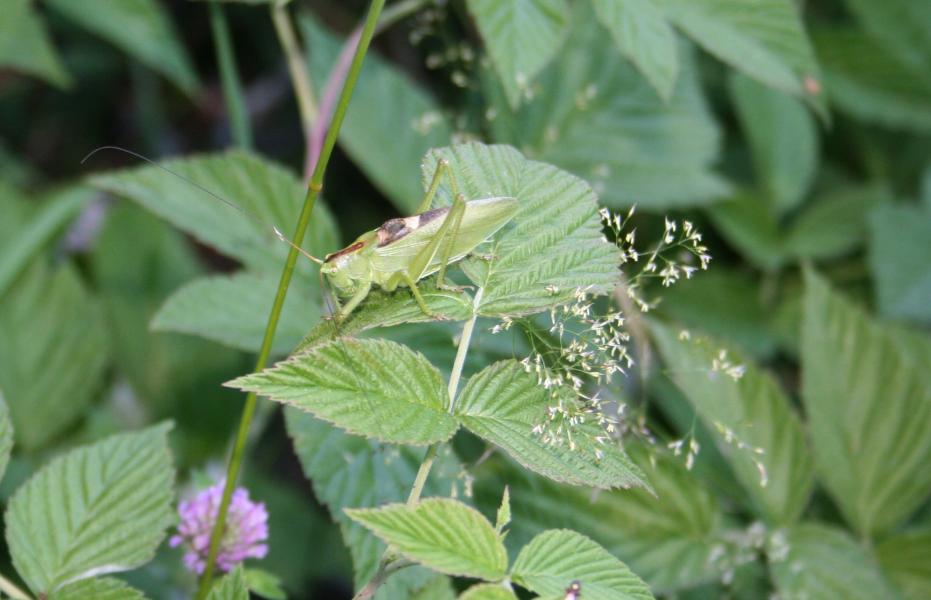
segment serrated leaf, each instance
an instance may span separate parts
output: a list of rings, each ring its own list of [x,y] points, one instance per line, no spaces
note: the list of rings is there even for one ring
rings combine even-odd
[[[298,178],[290,171],[257,155],[238,151],[164,161],[159,164],[242,208],[245,214],[211,196],[191,183],[164,171],[156,166],[146,166],[92,176],[89,181],[99,188],[137,203],[205,243],[242,262],[253,271],[279,273],[290,247],[275,237],[271,227],[276,227],[287,235],[297,220],[306,190]],[[337,250],[339,245],[333,220],[324,204],[318,199],[303,246],[310,253],[317,256]],[[316,274],[309,267],[309,261],[299,259],[297,276]],[[254,215],[263,222],[258,222],[248,215]]]
[[[797,6],[790,0],[668,0],[667,14],[674,23],[707,51],[746,75],[778,90],[801,97],[817,105],[820,99],[806,91],[803,78],[818,79],[819,71],[810,42],[804,30]]]
[[[517,583],[542,596],[559,596],[574,579],[582,584],[582,597],[586,600],[624,600],[653,598],[648,586],[624,564],[591,539],[573,531],[565,530],[551,530],[539,534],[521,550],[511,570],[511,577]]]
[[[60,266],[52,272],[39,261],[19,277],[16,283],[0,301],[0,386],[4,393],[16,431],[16,440],[27,450],[35,449],[62,432],[84,413],[98,388],[109,358],[109,344],[101,306],[84,287],[75,270],[68,264]]]
[[[522,366],[514,360],[496,362],[470,379],[458,398],[455,413],[462,425],[483,439],[502,448],[515,460],[525,467],[554,480],[580,486],[590,486],[603,489],[618,487],[643,487],[650,489],[649,484],[639,469],[615,442],[600,443],[595,439],[606,435],[597,423],[579,423],[572,433],[576,447],[571,450],[568,444],[547,444],[532,430],[545,422],[547,409],[557,401],[547,389],[537,383],[535,376],[525,372]],[[563,398],[563,401],[574,402],[575,398]]]
[[[667,20],[663,6],[656,0],[592,0],[597,15],[601,21],[611,32],[616,44],[621,51],[648,80],[663,100],[668,101],[672,94],[678,73],[678,53],[676,33]]]
[[[887,317],[912,319],[931,323],[931,271],[927,259],[931,254],[931,209],[923,207],[884,206],[874,210],[869,219],[870,240],[869,253],[869,262],[875,285],[876,300],[881,313]]]
[[[467,0],[467,6],[485,43],[492,63],[512,108],[516,108],[527,93],[531,83],[544,66],[556,55],[565,36],[569,21],[569,7],[565,0]]]
[[[87,0],[77,3],[67,0],[46,0],[46,4],[65,17],[117,46],[137,60],[163,75],[189,96],[194,96],[198,87],[197,76],[172,24],[162,6],[153,0]]]
[[[259,373],[243,376],[224,385],[264,395],[273,400],[294,406],[356,434],[390,443],[427,444],[447,440],[459,425],[448,412],[448,394],[440,374],[423,356],[402,345],[385,340],[369,339],[360,340],[338,339],[304,352]]]
[[[445,498],[427,498],[414,505],[393,504],[373,509],[346,509],[347,515],[374,533],[393,548],[409,559],[448,575],[473,577],[493,581],[503,578],[507,570],[508,559],[501,537],[486,518],[474,509],[456,500]]]
[[[804,320],[802,330],[802,397],[808,417],[815,462],[823,483],[855,530],[864,535],[873,535],[893,530],[926,500],[931,489],[931,470],[925,468],[931,459],[931,385],[926,364],[906,349],[905,335],[871,319],[860,309],[832,290],[827,283],[811,271],[805,273]]]
[[[514,592],[499,584],[478,584],[468,588],[465,592],[458,596],[458,600],[518,600]]]
[[[70,85],[70,77],[64,69],[52,44],[42,20],[35,14],[31,0],[8,0],[0,14],[0,67],[8,67],[37,76],[58,87],[63,88]]]
[[[832,102],[840,110],[858,119],[906,131],[931,131],[931,76],[903,62],[897,57],[891,54],[870,37],[852,29],[817,30],[814,39],[818,54],[824,66],[826,86]]]
[[[819,141],[813,117],[799,101],[778,91],[770,89],[745,76],[736,74],[730,78],[730,92],[736,106],[742,130],[751,149],[757,179],[765,189],[776,214],[783,214],[791,210],[803,201],[809,190],[818,167]]]
[[[907,530],[886,539],[875,547],[875,553],[882,568],[894,582],[907,600],[920,600],[931,597],[931,562],[927,561],[931,553],[931,528]]]
[[[619,250],[603,237],[595,195],[585,182],[550,165],[528,160],[512,147],[471,143],[431,151],[424,162],[423,171],[426,187],[439,159],[448,160],[461,192],[469,199],[498,195],[516,197],[519,202],[518,212],[507,227],[496,235],[491,243],[481,247],[481,252],[491,255],[490,260],[479,258],[465,260],[463,267],[470,279],[483,290],[481,299],[475,302],[478,313],[483,316],[517,315],[538,312],[564,303],[571,298],[577,288],[584,288],[594,295],[612,290],[618,276]],[[448,202],[451,196],[445,183],[438,194]]]
[[[31,258],[94,197],[94,192],[88,188],[75,186],[55,194],[46,200],[32,218],[20,228],[14,227],[11,237],[6,237],[0,247],[0,297],[18,274],[24,270]]]
[[[333,519],[339,524],[352,556],[356,588],[363,586],[374,574],[386,546],[360,525],[350,520],[342,510],[348,507],[369,507],[406,500],[423,456],[421,449],[406,447],[391,447],[359,437],[348,435],[307,414],[288,406],[285,411],[287,427],[305,474],[312,483],[317,496],[328,508]],[[450,494],[455,491],[461,466],[447,446],[441,449],[424,489],[426,495]],[[398,572],[389,579],[384,587],[386,598],[393,594],[405,598],[428,581],[427,572],[418,567]]]
[[[519,547],[543,530],[554,528],[571,529],[589,537],[623,561],[658,593],[674,592],[719,579],[728,562],[715,557],[726,545],[723,518],[716,501],[695,474],[685,469],[682,458],[664,454],[656,455],[655,449],[631,448],[632,455],[642,465],[656,491],[656,496],[642,489],[605,491],[593,495],[590,490],[556,484],[500,462],[489,463],[477,476],[477,498],[481,505],[494,504],[502,482],[507,481],[512,490],[513,521],[508,530],[508,541]],[[656,467],[650,466],[650,453],[656,458]]]
[[[806,523],[775,534],[784,538],[777,544],[769,543],[777,550],[768,552],[770,572],[781,597],[790,598],[807,598],[813,600],[833,600],[839,598],[854,600],[873,600],[879,598],[894,600],[901,597],[887,581],[875,563],[857,543],[843,530],[813,523]]]
[[[174,518],[171,503],[174,497],[174,470],[166,436],[171,425],[163,424],[137,432],[115,435],[94,444],[81,447],[51,461],[14,494],[6,510],[6,537],[16,570],[35,593],[46,593],[60,588],[68,583],[103,574],[130,570],[150,561]]]
[[[133,588],[121,580],[113,578],[94,578],[92,579],[85,579],[65,586],[59,590],[53,592],[47,596],[47,600],[145,600],[145,595],[140,591]]]
[[[281,580],[275,575],[269,572],[259,569],[244,569],[243,575],[246,585],[249,591],[263,598],[271,600],[287,600],[287,595],[282,587]]]
[[[710,169],[719,155],[719,132],[702,95],[692,53],[683,43],[678,45],[679,74],[669,102],[658,102],[655,91],[619,52],[597,20],[587,1],[574,3],[570,36],[553,65],[541,76],[540,89],[560,91],[538,95],[513,116],[507,106],[498,106],[489,124],[494,140],[512,144],[536,158],[556,165],[588,180],[606,205],[617,207],[636,205],[647,210],[662,210],[670,207],[709,203],[727,192],[730,187]]]
[[[9,410],[3,395],[3,390],[0,388],[0,479],[2,479],[7,467],[13,445],[13,435],[14,435],[12,423],[9,414]]]
[[[276,293],[279,277],[272,273],[250,273],[242,271],[231,276],[220,275],[196,279],[178,290],[166,300],[152,320],[152,330],[194,334],[244,351],[257,352],[261,346],[267,321]],[[280,355],[286,354],[297,345],[306,330],[307,324],[319,319],[319,287],[303,281],[292,281],[280,318],[272,353]]]
[[[400,69],[380,57],[376,51],[370,50],[365,59],[339,138],[341,145],[366,175],[393,203],[403,214],[412,214],[423,196],[417,168],[424,154],[431,148],[449,144],[452,128],[440,104],[420,85]],[[322,90],[340,51],[340,40],[321,26],[311,14],[305,13],[297,18],[309,53],[307,63],[317,89]]]
[[[234,570],[215,582],[208,595],[206,600],[249,600],[250,596],[246,583],[246,579],[240,566],[234,569]]]
[[[756,512],[768,521],[778,524],[791,523],[798,519],[806,505],[813,486],[812,466],[809,460],[809,451],[799,417],[774,378],[741,354],[725,348],[713,340],[692,335],[690,339],[680,339],[671,327],[653,321],[651,332],[664,359],[669,376],[688,399],[709,430],[713,430],[717,447],[728,459],[742,485],[754,502]],[[743,374],[736,379],[727,372],[728,366],[742,366]]]

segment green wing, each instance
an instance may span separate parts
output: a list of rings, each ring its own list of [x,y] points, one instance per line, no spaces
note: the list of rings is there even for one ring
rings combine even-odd
[[[518,208],[518,201],[512,197],[496,197],[467,201],[461,224],[450,254],[450,263],[460,260],[480,244],[485,241],[512,219]],[[389,274],[406,269],[412,259],[427,247],[442,225],[446,215],[418,227],[402,237],[384,246],[378,247],[374,250],[371,264],[374,271]],[[424,276],[439,270],[439,256],[433,256],[429,262]]]

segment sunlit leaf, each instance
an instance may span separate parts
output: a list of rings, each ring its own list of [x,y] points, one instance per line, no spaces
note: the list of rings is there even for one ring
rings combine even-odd
[[[47,600],[145,600],[145,595],[119,579],[113,578],[95,578],[93,579],[85,579],[68,585],[48,595]]]
[[[250,597],[242,567],[237,567],[233,571],[219,579],[215,582],[208,595],[206,600],[249,600]]]
[[[115,435],[92,445],[81,447],[51,461],[14,494],[6,510],[6,537],[16,569],[36,594],[59,589],[67,583],[103,574],[130,570],[150,561],[174,518],[171,503],[174,498],[174,471],[167,436],[170,426],[163,424],[138,432]]]
[[[34,13],[32,0],[7,0],[0,14],[0,67],[7,67],[37,76],[58,87],[67,87],[70,83],[70,78],[63,67],[41,19]]]
[[[517,600],[517,596],[509,589],[498,584],[478,584],[469,588],[458,597],[458,600]]]
[[[473,577],[493,581],[503,578],[507,570],[508,558],[500,536],[489,521],[476,510],[456,500],[445,498],[427,498],[413,505],[403,504],[392,504],[377,508],[361,509],[345,509],[350,518],[366,527],[404,556],[444,574]]]
[[[816,274],[806,270],[805,310],[802,331],[802,396],[808,417],[815,462],[822,481],[849,522],[863,535],[879,534],[895,528],[926,500],[931,489],[931,470],[926,468],[931,458],[931,385],[925,360],[919,360],[905,348],[904,334],[870,319],[863,311],[835,292]]]

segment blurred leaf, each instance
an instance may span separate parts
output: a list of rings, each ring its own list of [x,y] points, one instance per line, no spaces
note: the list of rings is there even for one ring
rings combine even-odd
[[[811,523],[805,523],[774,535],[783,537],[777,545],[771,539],[768,553],[770,570],[780,597],[816,600],[834,600],[841,597],[847,600],[874,600],[879,598],[894,600],[900,597],[883,576],[876,564],[866,553],[845,531],[832,527]]]
[[[249,600],[250,596],[247,586],[247,580],[240,565],[232,571],[215,582],[208,595],[206,600]]]
[[[60,589],[49,594],[46,600],[145,600],[145,595],[119,579],[111,578],[92,578],[69,584]]]
[[[861,310],[832,290],[827,283],[811,271],[806,271],[805,311],[802,332],[802,397],[809,420],[815,462],[823,483],[855,530],[866,536],[890,531],[899,525],[926,500],[931,489],[931,470],[926,468],[931,458],[931,384],[926,367],[903,348],[901,334],[871,319]]]
[[[279,273],[290,247],[276,237],[272,227],[286,232],[297,221],[305,191],[303,184],[292,172],[259,156],[240,151],[229,152],[164,161],[158,164],[191,181],[186,181],[152,165],[92,176],[89,182],[103,190],[134,201],[206,244],[240,261],[253,271]],[[318,199],[303,246],[309,253],[319,256],[339,248],[337,230],[326,206]],[[299,260],[298,276],[314,273],[309,267],[309,261]],[[204,189],[242,207],[241,211],[218,200]]]
[[[907,600],[921,600],[931,597],[931,563],[928,559],[931,554],[931,529],[925,528],[904,531],[884,540],[875,549],[878,560],[883,569],[898,587]]]
[[[677,40],[675,32],[667,20],[662,5],[655,0],[593,0],[593,5],[600,20],[611,32],[615,42],[621,51],[648,80],[663,100],[668,101],[672,94],[678,73],[678,57]]]
[[[868,36],[853,30],[841,29],[831,29],[816,32],[814,39],[818,54],[824,67],[828,93],[839,109],[858,119],[907,131],[931,132],[931,76],[903,63]],[[900,29],[896,28],[895,35],[900,35]]]
[[[512,568],[511,578],[517,583],[542,596],[560,596],[573,580],[581,580],[585,599],[610,600],[653,599],[652,595],[647,585],[625,565],[592,540],[576,532],[567,530],[550,530],[540,534],[521,550]]]
[[[770,357],[776,351],[776,341],[770,330],[770,310],[761,297],[760,282],[750,274],[720,266],[714,266],[706,273],[702,273],[688,281],[664,290],[663,298],[659,308],[664,315],[669,315],[690,329],[697,329],[729,343],[734,343],[758,359]]]
[[[153,0],[86,0],[76,3],[71,0],[45,0],[46,4],[70,20],[112,43],[137,60],[163,75],[189,96],[195,96],[199,84],[189,58],[161,4]]]
[[[926,73],[931,67],[931,6],[926,2],[916,2],[909,0],[885,0],[878,2],[867,0],[846,0],[847,7],[857,18],[862,28],[903,61]]]
[[[374,574],[385,545],[363,528],[346,517],[343,507],[370,507],[406,500],[423,455],[420,449],[402,446],[392,447],[347,434],[307,414],[288,406],[285,411],[288,430],[305,474],[312,483],[317,496],[328,508],[334,520],[339,524],[352,555],[356,588],[362,587]],[[455,489],[461,467],[447,446],[441,450],[423,491],[425,496],[451,494]],[[406,569],[393,575],[384,588],[384,597],[408,597],[412,591],[422,586],[433,575],[418,567]]]
[[[0,67],[9,67],[39,77],[60,88],[69,87],[72,80],[64,69],[52,44],[42,20],[35,14],[31,0],[6,0],[4,10],[0,12]]]
[[[802,98],[806,94],[803,78],[809,77],[817,79],[819,72],[809,39],[804,30],[798,8],[792,0],[669,0],[667,13],[673,22],[707,51],[736,69],[768,86]],[[810,95],[805,99],[818,107],[820,98]]]
[[[508,559],[501,537],[487,519],[475,509],[451,498],[426,498],[412,505],[396,503],[376,508],[344,509],[348,516],[371,531],[405,557],[447,575],[472,577],[493,581],[502,579],[507,572]]]
[[[340,134],[340,143],[367,176],[394,204],[403,214],[411,214],[418,205],[424,193],[420,184],[418,168],[424,154],[431,148],[449,144],[452,129],[440,106],[424,88],[395,66],[371,51],[367,55]],[[322,90],[340,50],[340,40],[323,28],[314,17],[307,13],[298,18],[308,51],[308,65],[316,87]]]
[[[0,302],[0,388],[4,392],[16,430],[16,438],[26,451],[35,449],[61,433],[83,414],[101,385],[101,380],[109,359],[109,345],[101,306],[86,290],[74,269],[66,263],[51,272],[43,263],[36,263],[20,276],[15,285]]]
[[[273,400],[294,406],[356,434],[390,443],[428,444],[449,439],[459,426],[456,419],[448,413],[448,394],[440,374],[423,356],[402,345],[384,340],[361,340],[341,339],[319,346],[256,374],[247,375],[229,382],[227,386],[257,393]]]
[[[261,346],[269,314],[276,294],[279,276],[269,272],[260,274],[241,271],[231,276],[220,275],[196,279],[176,291],[162,306],[152,320],[152,330],[193,334],[248,352],[258,352]],[[285,355],[299,343],[308,325],[318,319],[320,302],[318,286],[307,285],[307,281],[293,281],[280,318],[272,352],[278,355]]]
[[[486,584],[473,585],[464,592],[458,596],[458,600],[518,600],[514,592],[500,584]]]
[[[462,425],[483,439],[504,449],[509,456],[525,467],[554,480],[580,486],[590,486],[602,489],[640,487],[651,489],[644,475],[614,441],[602,444],[597,439],[607,435],[599,424],[594,422],[577,424],[573,431],[574,450],[567,444],[549,444],[533,432],[533,428],[546,422],[548,408],[560,401],[569,403],[576,402],[575,398],[562,397],[558,400],[516,361],[510,360],[495,363],[471,378],[463,389],[457,402],[455,413]]]
[[[713,340],[705,338],[679,339],[672,327],[652,322],[651,331],[667,367],[667,373],[689,400],[709,430],[713,430],[718,448],[729,460],[739,480],[754,502],[754,510],[770,523],[788,524],[797,520],[807,504],[813,485],[812,466],[809,460],[809,451],[802,426],[787,397],[773,377],[738,353],[724,349]],[[727,371],[733,366],[742,368],[742,375],[736,378]]]
[[[877,186],[835,186],[831,191],[822,195],[806,206],[802,212],[793,220],[784,239],[785,252],[791,257],[799,259],[827,259],[840,257],[859,247],[866,238],[868,216],[874,207],[890,200],[889,194],[884,188]]]
[[[819,161],[819,140],[815,122],[811,115],[799,101],[778,91],[768,88],[745,76],[735,73],[730,79],[730,92],[736,107],[742,130],[751,149],[757,178],[767,193],[776,214],[783,214],[791,210],[804,200],[811,186]]]
[[[435,574],[422,586],[413,593],[409,600],[456,600],[456,594],[450,578],[439,574]],[[385,596],[378,596],[382,598]]]
[[[511,143],[535,159],[550,162],[590,181],[604,203],[615,208],[637,205],[646,210],[664,210],[671,207],[708,203],[727,192],[729,186],[710,169],[719,152],[719,133],[703,97],[691,51],[679,43],[680,73],[668,103],[658,102],[655,90],[621,55],[585,1],[575,3],[569,39],[552,66],[541,76],[540,87],[550,92],[538,95],[515,114],[499,103],[489,124],[494,141]]]
[[[0,478],[1,480],[6,471],[13,445],[13,428],[9,414],[9,410],[5,401],[2,390],[0,390]]]
[[[602,294],[612,290],[618,276],[619,250],[604,238],[595,196],[585,182],[550,165],[528,160],[512,147],[471,143],[430,151],[423,165],[424,182],[428,184],[437,161],[444,157],[449,161],[461,192],[471,199],[496,195],[516,197],[520,204],[518,212],[509,225],[495,236],[490,245],[481,247],[481,252],[490,254],[492,259],[475,258],[466,260],[463,267],[472,282],[484,290],[481,298],[476,297],[477,311],[483,316],[519,315],[538,312],[563,304],[572,298],[577,288],[584,288],[593,294]],[[437,194],[448,201],[452,196],[445,183]]]
[[[151,560],[167,529],[175,518],[171,505],[174,498],[174,472],[167,436],[170,425],[162,424],[140,431],[112,436],[92,445],[81,447],[53,460],[34,475],[10,500],[5,516],[7,541],[16,570],[36,593],[48,593],[74,581],[108,573],[131,570]]]
[[[569,7],[566,0],[467,0],[467,6],[485,43],[493,66],[504,89],[511,107],[516,108],[527,94],[533,80],[558,52],[565,37],[569,22]]]
[[[785,261],[782,233],[774,216],[761,198],[749,192],[740,192],[727,200],[712,207],[709,212],[709,216],[723,238],[738,250],[746,260],[764,271],[776,271]]]
[[[886,205],[878,208],[869,216],[870,242],[869,262],[875,286],[876,298],[879,309],[884,316],[931,322],[931,267],[928,263],[928,258],[931,254],[931,209],[922,207],[911,207]]]
[[[77,215],[80,211],[94,196],[94,191],[83,187],[69,187],[46,200],[27,223],[14,231],[12,236],[5,238],[0,249],[0,297],[23,269],[31,258],[58,232]]]

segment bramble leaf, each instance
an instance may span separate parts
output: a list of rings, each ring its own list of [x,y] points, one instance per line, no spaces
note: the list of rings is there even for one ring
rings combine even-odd
[[[865,536],[888,532],[899,526],[926,500],[931,489],[931,470],[926,468],[931,459],[931,384],[925,359],[909,350],[906,334],[875,321],[832,289],[821,277],[806,270],[802,340],[802,398],[808,417],[815,463],[823,483],[855,530]]]
[[[47,600],[145,600],[145,595],[140,591],[133,588],[121,580],[114,578],[94,578],[92,579],[85,579],[65,586],[59,590],[55,591],[48,595]]]
[[[571,435],[576,448],[570,448],[568,442],[563,444],[547,444],[533,432],[534,427],[545,422],[547,409],[556,402],[549,390],[538,384],[534,376],[526,372],[516,360],[497,362],[471,378],[462,391],[456,405],[455,413],[462,425],[483,439],[502,448],[515,460],[525,467],[554,480],[580,486],[590,486],[602,489],[640,487],[651,489],[644,475],[612,439],[603,444],[595,439],[607,436],[599,424],[591,422],[575,425]],[[569,403],[575,399],[563,399]]]
[[[528,544],[522,548],[511,570],[511,577],[517,583],[542,596],[556,597],[563,593],[571,581],[576,580],[581,582],[583,597],[587,600],[652,600],[653,596],[647,585],[624,564],[591,539],[573,531],[565,530],[549,530],[538,535]]]
[[[476,510],[456,500],[445,498],[427,498],[413,505],[393,504],[371,509],[345,509],[348,516],[370,530],[405,557],[444,574],[479,578],[494,582],[503,578],[507,570],[508,559],[501,537],[487,519]]]
[[[249,600],[250,597],[242,567],[237,567],[233,571],[216,581],[207,596],[207,600]]]
[[[6,511],[6,537],[16,570],[36,594],[56,590],[71,582],[104,574],[131,570],[151,560],[174,516],[171,506],[174,495],[174,472],[167,436],[170,424],[163,424],[140,431],[115,435],[94,444],[78,448],[53,460],[39,471],[12,496]]]
[[[514,592],[499,584],[485,584],[474,585],[461,594],[457,600],[518,600]]]

